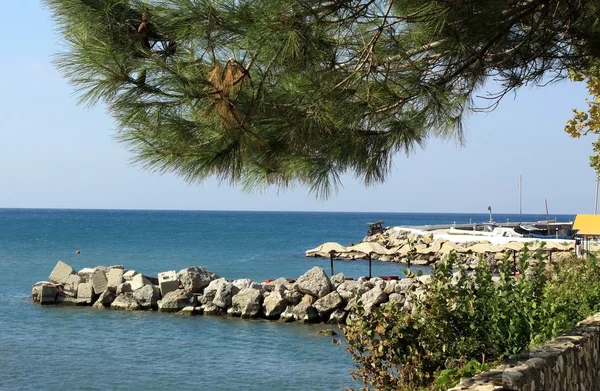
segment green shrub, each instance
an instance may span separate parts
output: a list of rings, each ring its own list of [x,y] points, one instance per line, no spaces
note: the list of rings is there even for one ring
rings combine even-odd
[[[410,313],[394,302],[387,303],[371,314],[366,314],[359,301],[345,331],[349,351],[358,367],[350,374],[365,385],[362,390],[439,390],[451,387],[461,376],[471,376],[494,365],[508,355],[517,353],[535,344],[543,342],[572,327],[580,320],[592,313],[600,310],[600,270],[594,256],[584,260],[573,258],[550,265],[546,263],[547,252],[542,248],[531,254],[526,246],[518,261],[516,278],[508,255],[499,266],[499,276],[493,279],[488,264],[481,259],[478,266],[469,274],[463,270],[455,271],[456,254],[452,253],[432,270],[431,286]]]

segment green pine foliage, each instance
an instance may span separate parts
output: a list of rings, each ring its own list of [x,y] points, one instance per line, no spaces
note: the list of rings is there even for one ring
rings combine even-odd
[[[55,61],[78,91],[82,103],[93,105],[102,100],[119,126],[118,138],[132,150],[136,159],[154,171],[178,173],[193,183],[212,176],[252,189],[272,184],[283,187],[299,184],[324,197],[337,189],[342,174],[351,173],[368,185],[385,180],[395,152],[409,152],[432,136],[461,138],[463,118],[474,107],[474,95],[489,78],[497,79],[501,89],[488,95],[491,106],[508,91],[546,77],[563,77],[566,69],[578,69],[600,53],[597,30],[600,1],[571,0],[463,0],[457,1],[405,0],[44,0],[56,19],[67,49]]]
[[[546,261],[547,254],[540,249],[531,255],[526,248],[516,265],[520,276],[514,277],[512,261],[507,257],[501,265],[499,279],[494,282],[486,262],[482,262],[469,276],[464,270],[454,271],[454,253],[433,270],[430,289],[409,313],[392,301],[370,314],[366,314],[358,302],[356,315],[344,330],[350,352],[358,368],[351,373],[355,379],[366,385],[361,390],[445,390],[456,384],[459,379],[492,368],[503,358],[544,342],[571,328],[579,321],[592,314],[600,311],[600,268],[594,256],[584,259],[573,258],[567,261],[548,265]]]

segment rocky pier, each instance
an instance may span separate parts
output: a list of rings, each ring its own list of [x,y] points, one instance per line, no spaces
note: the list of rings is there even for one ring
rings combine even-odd
[[[414,297],[419,297],[426,287],[429,276],[400,279],[360,278],[356,280],[347,278],[341,273],[329,277],[320,267],[314,267],[296,279],[280,278],[259,283],[249,279],[227,280],[200,266],[193,266],[177,271],[168,271],[158,274],[158,278],[145,275],[134,270],[127,270],[121,265],[87,268],[77,271],[60,260],[50,274],[49,280],[34,284],[32,290],[33,301],[42,305],[62,305],[89,306],[100,309],[139,311],[143,310],[178,313],[184,315],[202,315],[229,316],[245,318],[261,318],[275,321],[288,322],[343,324],[352,312],[356,302],[360,300],[366,311],[370,312],[379,305],[392,301],[408,311],[412,310]]]
[[[492,272],[496,272],[498,264],[507,258],[512,259],[517,253],[522,252],[525,245],[533,252],[540,249],[552,260],[559,261],[563,258],[569,258],[574,250],[573,241],[564,240],[560,241],[542,240],[519,238],[503,238],[503,243],[492,243],[494,239],[485,236],[467,235],[458,230],[446,232],[442,234],[398,227],[386,229],[383,233],[366,237],[359,243],[355,245],[344,246],[335,242],[328,242],[305,252],[306,257],[323,257],[328,258],[333,254],[335,258],[346,260],[366,259],[370,256],[372,260],[387,262],[395,262],[416,265],[429,265],[437,263],[452,252],[456,253],[457,266],[470,270],[478,264],[480,258],[485,259],[489,265]]]

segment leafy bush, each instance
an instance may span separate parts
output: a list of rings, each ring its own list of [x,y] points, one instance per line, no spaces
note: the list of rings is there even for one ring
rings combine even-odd
[[[499,276],[493,278],[488,264],[481,258],[478,266],[470,274],[463,270],[455,271],[456,254],[452,253],[432,271],[430,286],[425,295],[418,300],[410,312],[393,301],[382,306],[371,314],[366,314],[359,301],[345,331],[349,351],[358,367],[351,375],[366,385],[361,390],[417,390],[421,389],[440,390],[449,388],[462,376],[471,376],[494,365],[508,355],[517,353],[535,344],[543,342],[572,327],[580,320],[600,309],[600,270],[594,256],[584,260],[573,258],[547,266],[543,246],[533,254],[525,247],[518,261],[516,277],[508,255],[499,266]]]

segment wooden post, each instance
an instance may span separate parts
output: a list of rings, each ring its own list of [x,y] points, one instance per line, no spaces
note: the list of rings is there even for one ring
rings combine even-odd
[[[331,276],[335,275],[334,274],[334,258],[337,254],[335,250],[331,250],[329,254],[330,254],[330,262]]]

